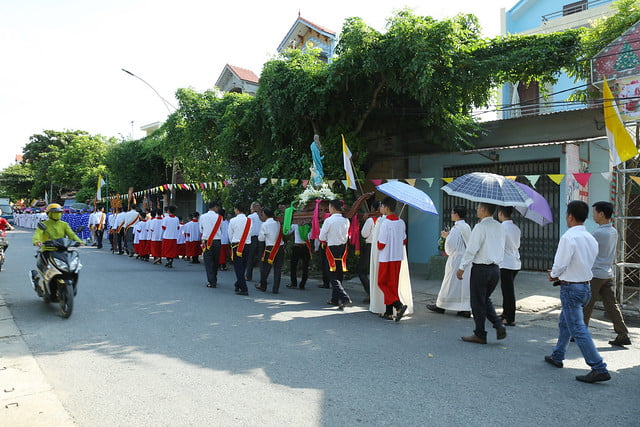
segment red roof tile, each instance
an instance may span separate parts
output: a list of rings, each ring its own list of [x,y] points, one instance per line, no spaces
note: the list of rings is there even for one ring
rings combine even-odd
[[[300,16],[299,15],[298,19],[310,26],[315,28],[326,33],[328,33],[334,36],[336,35],[335,31],[331,30],[316,24]]]
[[[259,79],[257,75],[252,71],[247,69],[227,64],[227,65],[231,70],[234,73],[241,79],[247,81],[255,83],[259,83]]]

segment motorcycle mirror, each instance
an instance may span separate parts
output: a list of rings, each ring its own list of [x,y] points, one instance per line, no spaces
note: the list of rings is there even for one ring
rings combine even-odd
[[[45,223],[44,225],[44,221],[43,223],[42,221],[37,224],[38,229],[43,230],[41,231],[46,231],[47,227]]]
[[[77,228],[77,232],[81,232],[86,228],[84,227],[86,226],[82,225]]]

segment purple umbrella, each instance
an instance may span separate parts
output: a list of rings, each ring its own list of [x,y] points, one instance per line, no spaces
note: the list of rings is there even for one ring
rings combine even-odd
[[[517,181],[516,183],[534,202],[527,207],[516,207],[517,210],[526,218],[535,222],[540,225],[545,225],[553,222],[553,216],[549,205],[545,198],[530,187]]]

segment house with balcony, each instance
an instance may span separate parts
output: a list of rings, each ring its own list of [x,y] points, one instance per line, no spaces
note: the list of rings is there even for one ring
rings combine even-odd
[[[282,53],[286,49],[291,48],[305,50],[311,48],[320,48],[320,58],[326,62],[330,62],[335,53],[337,40],[335,32],[312,22],[299,15],[277,48],[278,53]]]
[[[241,93],[246,93],[252,95],[256,94],[259,84],[259,78],[253,71],[233,65],[226,64],[216,82],[215,86],[224,92]]]
[[[522,231],[521,257],[524,269],[543,271],[551,267],[558,239],[567,229],[565,222],[566,204],[572,200],[582,200],[591,205],[599,200],[613,201],[614,185],[610,171],[608,142],[606,135],[602,105],[566,102],[569,95],[586,82],[575,82],[565,75],[555,84],[541,89],[535,82],[530,85],[504,85],[500,95],[503,108],[497,120],[482,123],[484,134],[473,141],[474,149],[451,153],[428,153],[423,145],[406,145],[405,164],[407,177],[416,178],[416,186],[426,192],[440,208],[441,215],[436,217],[409,209],[408,227],[411,235],[419,235],[421,239],[409,239],[408,250],[411,263],[425,263],[438,254],[437,245],[440,230],[450,224],[448,213],[455,204],[465,205],[472,214],[469,223],[474,224],[475,203],[447,195],[441,189],[446,180],[474,171],[490,172],[513,177],[518,181],[531,186],[547,199],[554,214],[554,223],[543,226],[533,223],[516,213],[514,219]],[[564,2],[556,0],[520,0],[510,9],[502,12],[503,34],[536,34],[559,31],[590,25],[596,19],[615,14],[612,1],[602,0]],[[596,225],[590,218],[586,225],[589,230],[595,229]],[[548,97],[541,97],[542,92],[549,93]]]

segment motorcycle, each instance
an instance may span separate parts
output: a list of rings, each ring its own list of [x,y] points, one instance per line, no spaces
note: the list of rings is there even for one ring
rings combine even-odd
[[[8,246],[8,244],[6,238],[6,231],[2,230],[0,234],[0,272],[5,262],[5,251]]]
[[[80,246],[80,242],[63,237],[53,240],[45,241],[42,246],[49,249],[55,249],[48,251],[42,251],[37,254],[37,265],[35,270],[31,270],[30,279],[34,290],[46,303],[53,302],[60,302],[60,316],[68,319],[73,311],[74,299],[77,293],[77,287],[79,272],[82,267],[78,252],[72,248]],[[46,226],[42,222],[37,225],[42,230],[46,230]],[[81,231],[82,227],[77,231]]]

